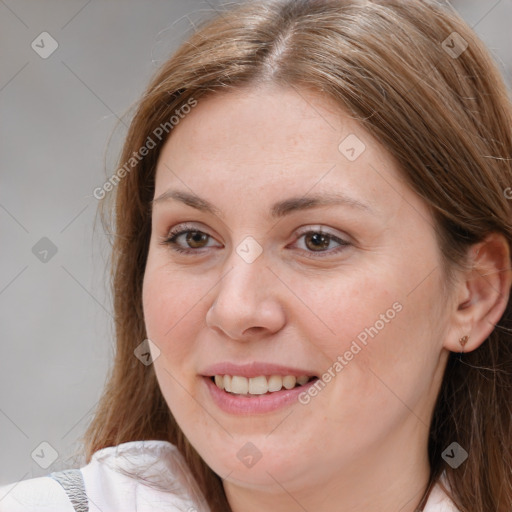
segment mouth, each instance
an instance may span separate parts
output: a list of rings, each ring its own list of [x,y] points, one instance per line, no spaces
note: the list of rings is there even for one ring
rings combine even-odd
[[[257,415],[275,412],[298,403],[302,394],[307,393],[309,388],[317,383],[319,376],[305,367],[298,367],[286,366],[268,362],[253,361],[245,364],[237,364],[225,361],[216,363],[203,370],[200,375],[205,386],[206,395],[225,413],[233,415]]]
[[[248,378],[244,376],[227,375],[215,375],[209,378],[216,386],[220,390],[232,395],[237,395],[247,397],[253,397],[277,393],[283,390],[290,390],[305,386],[311,382],[319,378],[315,376],[301,375],[297,376],[291,375],[274,375],[264,376],[264,375]]]
[[[302,394],[308,392],[308,388],[316,384],[318,377],[302,375],[297,376],[289,375],[281,376],[277,375],[248,377],[224,374],[224,375],[217,374],[213,376],[204,376],[203,381],[212,400],[223,411],[231,415],[257,415],[275,412],[298,403]]]

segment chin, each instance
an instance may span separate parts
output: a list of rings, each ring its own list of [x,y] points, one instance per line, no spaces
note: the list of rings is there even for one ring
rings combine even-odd
[[[297,449],[285,443],[285,440],[277,435],[273,438],[267,434],[235,436],[231,437],[225,434],[223,442],[216,444],[212,438],[205,444],[204,433],[198,432],[197,438],[201,441],[197,445],[192,442],[196,450],[211,469],[224,480],[244,487],[263,488],[267,489],[275,487],[283,490],[276,482],[283,484],[288,481],[310,481],[304,471],[307,463],[306,458],[311,462],[311,458],[304,453],[304,457],[297,457]]]

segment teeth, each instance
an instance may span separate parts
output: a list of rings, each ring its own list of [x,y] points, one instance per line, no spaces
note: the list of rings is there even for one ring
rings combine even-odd
[[[250,394],[254,394],[258,395],[260,394],[264,394],[268,392],[268,385],[266,377],[262,376],[248,379],[244,378],[244,380],[248,381],[248,390]]]
[[[232,379],[231,376],[227,375],[226,374],[223,378],[223,382],[224,388],[226,391],[230,392],[232,391],[231,384]],[[221,375],[220,377],[222,378]]]
[[[232,393],[241,394],[247,394],[249,390],[249,382],[247,378],[240,376],[233,376],[231,382],[231,391]]]
[[[216,375],[215,378],[215,383],[220,389],[224,389],[224,379],[222,376],[218,375]]]
[[[309,377],[307,376],[301,376],[297,378],[297,382],[299,385],[303,385],[307,383],[309,379]]]
[[[296,377],[292,376],[285,376],[283,379],[283,386],[287,389],[291,389],[296,386],[295,385],[297,381]]]
[[[273,375],[268,377],[264,376],[260,376],[251,378],[247,378],[242,376],[219,375],[215,375],[214,379],[217,387],[231,393],[238,394],[261,395],[270,392],[280,391],[283,387],[286,389],[293,389],[297,383],[300,387],[309,381],[309,377],[305,375],[297,377],[293,376],[285,376]]]
[[[271,392],[277,391],[281,390],[283,382],[281,376],[273,375],[275,376],[271,376],[268,380],[268,391]]]

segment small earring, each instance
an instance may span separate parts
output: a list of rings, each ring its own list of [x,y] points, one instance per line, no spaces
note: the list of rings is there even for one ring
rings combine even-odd
[[[468,335],[464,335],[466,336],[461,337],[459,341],[460,345],[462,346],[462,350],[461,353],[464,353],[464,348],[467,343],[468,339],[469,341],[469,337]]]

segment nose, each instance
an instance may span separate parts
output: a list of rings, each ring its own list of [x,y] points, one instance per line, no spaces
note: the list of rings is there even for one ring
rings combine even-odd
[[[234,340],[246,341],[255,337],[263,337],[277,332],[286,324],[286,317],[282,302],[279,296],[279,284],[272,272],[267,269],[263,255],[254,262],[248,263],[234,253],[228,266],[229,270],[215,287],[216,292],[212,305],[206,314],[206,325],[211,328]]]

